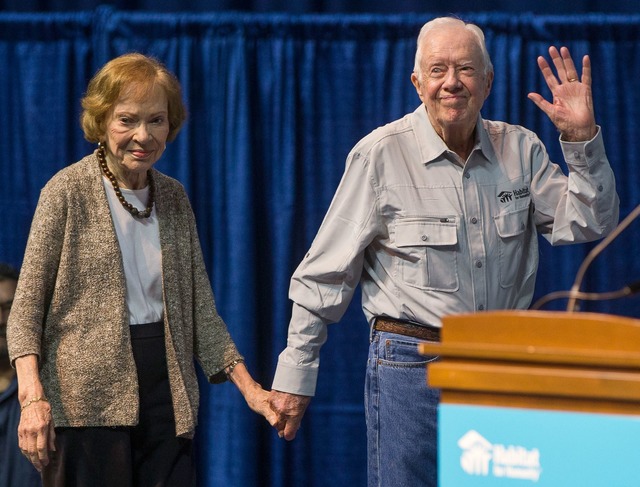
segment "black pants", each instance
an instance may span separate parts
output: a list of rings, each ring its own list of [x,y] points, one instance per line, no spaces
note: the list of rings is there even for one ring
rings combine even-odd
[[[134,427],[118,427],[56,428],[56,452],[52,453],[50,465],[45,468],[43,474],[44,487],[186,487],[195,486],[195,473],[191,440],[175,437],[175,424],[167,371],[163,326],[162,322],[131,326],[132,344],[137,370],[140,395],[140,423]]]

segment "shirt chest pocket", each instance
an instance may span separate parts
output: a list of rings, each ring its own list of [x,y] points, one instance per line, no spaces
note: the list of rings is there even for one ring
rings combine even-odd
[[[426,217],[424,218],[410,218],[397,220],[395,230],[395,242],[399,255],[397,262],[397,273],[404,284],[426,290],[432,290],[454,292],[459,288],[457,263],[458,237],[456,218],[448,217]]]
[[[537,268],[538,245],[535,231],[529,223],[530,208],[526,207],[512,212],[499,215],[494,219],[498,236],[499,268],[500,283],[502,287],[507,288],[522,282],[533,274]]]

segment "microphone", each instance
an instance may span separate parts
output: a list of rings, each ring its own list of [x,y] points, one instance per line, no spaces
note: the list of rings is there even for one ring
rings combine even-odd
[[[567,307],[567,311],[572,312],[576,310],[577,302],[580,299],[590,299],[580,292],[580,288],[587,269],[596,257],[623,231],[640,215],[640,205],[638,205],[627,217],[623,219],[613,231],[597,245],[591,250],[580,266],[576,275],[573,285],[567,295],[562,297],[570,297]],[[638,287],[638,282],[626,287],[631,289],[631,286]],[[615,294],[625,289],[623,287],[620,291],[612,292]]]
[[[628,284],[619,290],[599,293],[593,293],[577,291],[558,291],[550,293],[537,300],[533,306],[529,309],[537,310],[549,302],[557,299],[568,298],[568,297],[583,300],[607,300],[627,297],[640,292],[640,281],[635,281],[635,282]]]

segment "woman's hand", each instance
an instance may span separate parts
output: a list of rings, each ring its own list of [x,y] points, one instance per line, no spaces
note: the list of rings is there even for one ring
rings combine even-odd
[[[240,391],[251,410],[263,416],[268,421],[271,426],[275,427],[280,421],[278,414],[270,407],[270,393],[262,388],[250,375],[244,363],[240,362],[231,369],[228,373],[230,381],[233,382]]]
[[[255,383],[256,384],[244,397],[249,407],[255,412],[263,416],[268,421],[271,426],[275,427],[279,421],[278,416],[275,411],[271,408],[269,400],[270,396],[269,391],[264,390],[259,384]]]
[[[55,435],[50,404],[44,398],[38,397],[26,402],[23,407],[18,428],[19,447],[24,455],[28,458],[37,470],[40,471],[49,463],[49,451],[55,451]]]
[[[55,433],[50,404],[47,400],[39,377],[37,355],[26,355],[15,360],[15,364],[19,388],[18,397],[21,407],[21,414],[18,429],[18,443],[23,454],[28,458],[39,472],[49,463],[49,451],[55,451]]]

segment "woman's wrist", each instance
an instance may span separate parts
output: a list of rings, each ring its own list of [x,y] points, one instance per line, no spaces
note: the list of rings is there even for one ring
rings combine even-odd
[[[241,360],[234,365],[231,371],[228,372],[228,378],[239,390],[245,396],[256,388],[260,386],[251,376],[243,360]]]
[[[31,399],[30,399],[21,404],[21,411],[23,411],[28,407],[35,403],[40,402],[48,402],[48,400],[43,396],[38,396]]]
[[[230,363],[231,364],[225,368],[225,374],[228,380],[232,382],[234,382],[232,378],[233,376],[234,371],[239,364],[244,363],[244,359],[237,359]]]
[[[42,398],[46,397],[39,377],[38,364],[36,355],[32,354],[17,358],[14,363],[15,365],[18,384],[18,399],[21,405],[35,398]]]

